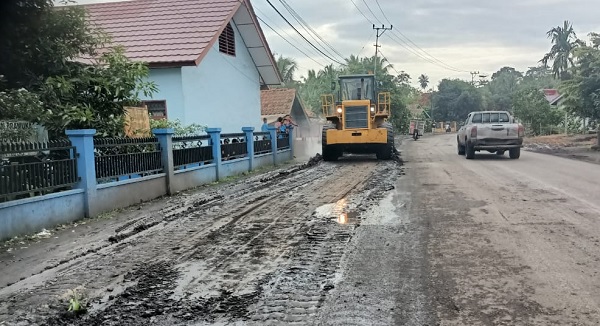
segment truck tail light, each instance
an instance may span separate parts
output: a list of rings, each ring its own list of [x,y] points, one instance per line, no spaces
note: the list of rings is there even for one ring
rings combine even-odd
[[[477,126],[473,126],[471,130],[471,138],[476,138],[477,136]]]
[[[518,127],[518,136],[520,137],[524,137],[525,131],[524,126],[521,124],[519,124]]]

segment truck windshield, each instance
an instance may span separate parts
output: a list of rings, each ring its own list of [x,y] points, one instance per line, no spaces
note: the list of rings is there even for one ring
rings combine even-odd
[[[340,84],[342,96],[342,100],[366,100],[364,99],[374,100],[373,79],[371,78],[366,78],[349,78],[340,80]]]

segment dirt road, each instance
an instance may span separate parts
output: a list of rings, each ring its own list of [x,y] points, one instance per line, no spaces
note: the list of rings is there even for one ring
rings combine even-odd
[[[165,199],[28,239],[3,244],[0,256],[0,325],[269,325],[274,324],[327,325],[597,325],[600,320],[600,250],[600,174],[594,164],[525,152],[519,161],[485,154],[471,161],[457,155],[452,134],[405,141],[401,148],[405,164],[377,161],[368,157],[351,157],[338,162],[291,166],[223,185],[212,186]],[[64,312],[75,289],[89,309],[85,315],[76,317]]]
[[[426,138],[406,145],[407,174],[414,180],[416,192],[412,197],[412,214],[421,216],[428,229],[427,251],[430,261],[432,298],[438,318],[445,325],[598,325],[600,321],[600,176],[598,165],[524,151],[518,161],[489,154],[479,154],[474,161],[457,155],[454,134]]]

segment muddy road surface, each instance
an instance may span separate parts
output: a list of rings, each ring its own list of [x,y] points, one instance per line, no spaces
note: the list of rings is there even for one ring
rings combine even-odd
[[[421,216],[428,229],[427,253],[429,258],[431,295],[438,318],[445,325],[600,325],[600,187],[600,170],[596,164],[524,151],[518,160],[478,152],[474,161],[457,154],[455,135],[439,135],[405,143],[406,174],[410,176],[416,190],[412,197],[412,214]]]
[[[400,161],[379,161],[369,156],[354,156],[333,163],[317,162],[295,165],[243,179],[239,181],[165,199],[121,213],[110,219],[99,219],[59,231],[44,239],[34,238],[5,244],[1,256],[4,272],[0,277],[0,325],[130,325],[249,324],[261,325],[287,323],[305,324],[316,322],[328,295],[335,287],[341,275],[340,267],[365,213],[376,206],[394,188],[402,173]],[[73,297],[88,309],[85,314],[77,315],[65,311]]]
[[[0,248],[0,325],[453,325],[598,325],[600,321],[600,176],[598,165],[525,151],[519,160],[480,153],[474,161],[457,155],[454,135],[426,136],[417,141],[405,140],[400,147],[404,164],[394,161],[382,162],[370,157],[352,156],[339,161],[292,165],[224,184],[209,186],[53,231],[3,244]],[[79,315],[67,312],[70,298],[77,298],[88,311]]]

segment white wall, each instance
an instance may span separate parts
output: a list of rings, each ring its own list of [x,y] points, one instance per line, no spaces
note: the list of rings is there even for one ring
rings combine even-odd
[[[232,21],[235,33],[236,51],[235,57],[222,53],[218,51],[218,42],[211,48],[198,67],[182,67],[181,73],[184,98],[184,124],[196,123],[213,127],[220,127],[224,133],[241,132],[241,127],[250,126],[260,129],[261,122],[259,73],[236,27]]]

